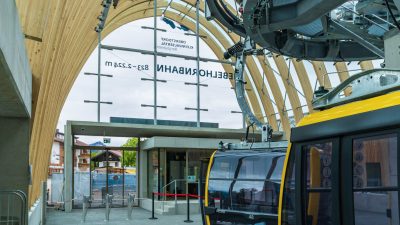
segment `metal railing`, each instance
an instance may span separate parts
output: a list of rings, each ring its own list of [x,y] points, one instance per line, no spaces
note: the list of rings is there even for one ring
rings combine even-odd
[[[26,194],[22,191],[18,190],[0,190],[0,225],[27,225],[27,198]]]
[[[123,199],[114,199],[114,195],[106,194],[105,199],[105,220],[106,222],[110,221],[110,217],[111,209],[113,205],[113,201],[121,200],[125,200]],[[85,224],[86,220],[87,214],[91,204],[92,203],[100,200],[91,200],[89,196],[83,196],[82,203],[82,211],[81,222]],[[128,193],[128,197],[127,202],[128,200],[127,211],[127,220],[132,220],[132,214],[135,203],[134,205],[135,200],[139,200],[141,198],[136,198],[134,193]]]
[[[161,188],[161,192],[163,193],[167,193],[167,187],[174,185],[174,196],[175,206],[175,210],[177,210],[177,182],[188,182],[184,179],[175,179],[167,184]],[[163,197],[162,210],[164,213],[164,206],[167,196],[165,195]]]

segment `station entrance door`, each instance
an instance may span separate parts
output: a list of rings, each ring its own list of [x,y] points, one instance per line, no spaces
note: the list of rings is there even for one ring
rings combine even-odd
[[[128,195],[131,193],[137,196],[138,189],[137,180],[136,150],[126,149],[120,150],[115,148],[109,149],[74,149],[74,208],[81,208],[83,196],[89,196],[92,201],[90,206],[93,208],[105,207],[105,203],[106,195],[109,194],[113,196],[113,207],[122,207],[127,206]]]

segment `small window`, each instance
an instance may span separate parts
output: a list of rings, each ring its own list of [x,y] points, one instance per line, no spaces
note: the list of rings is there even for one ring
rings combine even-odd
[[[367,175],[366,173],[367,179],[367,186],[376,187],[376,186],[380,186],[382,185],[381,181],[381,163],[366,163],[366,169]]]
[[[399,225],[398,194],[397,151],[397,134],[390,134],[354,139],[353,142],[353,189],[354,217],[355,225]]]
[[[312,144],[304,146],[302,149],[306,172],[305,180],[306,184],[306,196],[305,201],[306,205],[304,214],[307,225],[332,225],[332,195],[331,191],[332,185],[332,146],[333,146],[332,142],[322,142],[324,143]]]
[[[238,162],[238,158],[236,157],[216,157],[212,166],[212,169],[210,173],[210,178],[227,178],[225,179],[231,178],[229,179],[234,178],[234,177]]]

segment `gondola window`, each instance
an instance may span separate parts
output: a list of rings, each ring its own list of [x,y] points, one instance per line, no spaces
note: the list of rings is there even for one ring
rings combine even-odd
[[[311,225],[328,225],[332,224],[332,195],[331,191],[332,185],[332,173],[331,169],[332,161],[332,142],[328,142],[324,143],[320,143],[303,146],[302,151],[304,155],[306,174],[305,178],[306,190],[305,196],[306,206],[304,209],[306,224]]]
[[[397,158],[397,134],[389,134],[383,135],[358,138],[353,140],[353,190],[354,212],[354,224],[357,225],[399,225],[398,201]]]

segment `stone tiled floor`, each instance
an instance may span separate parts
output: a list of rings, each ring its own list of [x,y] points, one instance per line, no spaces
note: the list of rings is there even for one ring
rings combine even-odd
[[[148,218],[152,216],[150,212],[140,208],[134,208],[133,211],[132,220],[127,220],[127,208],[112,208],[110,215],[110,219],[107,223],[105,220],[105,209],[89,209],[86,219],[85,223],[82,222],[82,210],[75,210],[71,213],[66,213],[62,211],[56,211],[49,208],[47,215],[47,225],[74,225],[78,224],[97,225],[165,225],[185,225],[183,224],[201,225],[202,223],[201,218],[199,214],[191,215],[191,220],[195,221],[192,223],[185,223],[186,215],[156,215],[157,220],[149,220]]]

